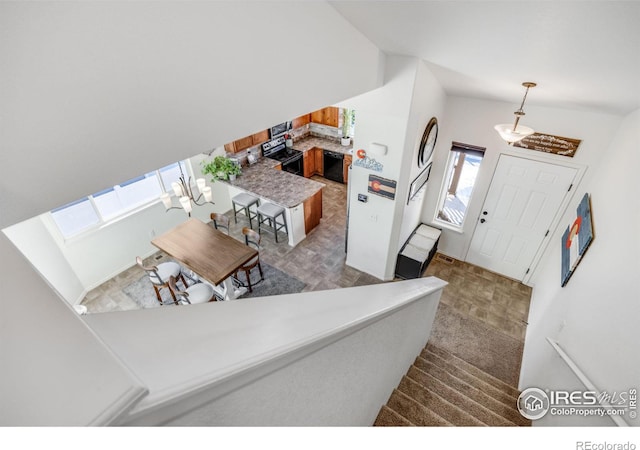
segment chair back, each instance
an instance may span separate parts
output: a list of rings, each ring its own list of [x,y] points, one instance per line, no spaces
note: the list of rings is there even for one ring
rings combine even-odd
[[[261,237],[260,234],[248,227],[244,227],[242,230],[242,234],[244,235],[245,239],[245,244],[253,247],[258,250],[260,250]]]
[[[210,217],[213,223],[214,229],[220,229],[228,235],[230,234],[230,230],[229,223],[230,225],[230,220],[226,215],[217,213],[211,213]]]
[[[176,279],[174,276],[170,276],[169,281],[169,289],[173,292],[176,297],[177,300],[186,302],[188,304],[192,304],[189,300],[189,296],[188,292],[178,290],[177,286],[176,285]]]
[[[143,269],[147,273],[149,277],[151,282],[156,285],[162,285],[164,284],[162,280],[157,271],[157,266],[145,266],[141,257],[137,256],[136,261],[137,265]]]

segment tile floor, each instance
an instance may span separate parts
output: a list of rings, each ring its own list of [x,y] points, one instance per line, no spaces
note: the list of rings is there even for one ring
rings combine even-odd
[[[289,246],[284,238],[276,245],[272,234],[264,233],[262,241],[261,260],[297,278],[306,283],[305,291],[331,289],[350,286],[380,283],[379,279],[345,265],[346,186],[318,177],[313,177],[326,185],[323,194],[323,217],[320,224],[295,249]],[[424,276],[436,276],[449,282],[443,293],[441,301],[453,307],[460,312],[480,320],[517,339],[524,340],[531,288],[478,267],[454,260],[451,265],[435,257],[428,268]],[[127,270],[88,293],[82,303],[87,307],[89,313],[130,310],[139,308],[135,302],[122,292],[122,288],[142,277],[145,273],[135,265]],[[226,212],[231,218],[231,235],[242,241],[241,228],[247,224],[246,219],[238,217],[238,224],[234,224],[232,212]],[[167,257],[160,252],[146,259],[145,263],[152,264]]]

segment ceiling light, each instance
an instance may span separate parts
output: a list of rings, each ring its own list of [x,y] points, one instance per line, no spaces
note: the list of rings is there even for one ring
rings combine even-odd
[[[172,196],[167,192],[163,193],[160,197],[167,211],[171,209],[183,209],[190,218],[193,207],[192,203],[198,206],[202,206],[208,203],[213,205],[211,187],[206,185],[206,180],[203,178],[197,178],[196,183],[199,193],[197,197],[195,196],[191,176],[187,179],[182,172],[182,168],[180,168],[181,175],[178,180],[172,183],[172,187],[174,194],[179,200],[179,206],[173,206]]]
[[[526,89],[520,108],[514,112],[515,117],[515,121],[513,125],[509,124],[499,124],[494,127],[504,141],[505,141],[510,145],[521,140],[526,137],[534,133],[533,129],[522,125],[518,126],[520,118],[525,115],[523,108],[529,89],[535,87],[537,83],[531,82],[524,82],[522,84]]]

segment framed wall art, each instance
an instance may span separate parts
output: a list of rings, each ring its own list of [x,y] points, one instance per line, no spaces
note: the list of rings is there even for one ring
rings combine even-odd
[[[577,208],[577,216],[573,223],[569,225],[563,234],[561,240],[561,286],[564,287],[572,276],[576,268],[581,261],[584,255],[591,244],[594,238],[591,209],[590,195],[586,193]]]
[[[430,172],[432,165],[430,162],[427,167],[413,180],[410,186],[407,204],[413,199],[420,190],[427,182],[429,178]]]

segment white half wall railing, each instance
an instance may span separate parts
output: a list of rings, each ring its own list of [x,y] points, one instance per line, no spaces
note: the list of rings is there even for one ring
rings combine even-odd
[[[567,353],[560,346],[558,342],[547,336],[547,341],[576,376],[580,380],[587,390],[595,392],[599,399],[601,392],[590,380],[584,372]],[[619,416],[613,415],[607,415],[618,427],[627,427],[630,425]],[[614,409],[608,401],[600,401],[599,404],[604,408]]]
[[[394,389],[429,339],[442,290],[447,283],[433,277],[366,286],[229,301],[183,307],[168,307],[82,316],[86,323],[144,384],[149,393],[126,412],[115,425],[224,426],[370,426]]]

